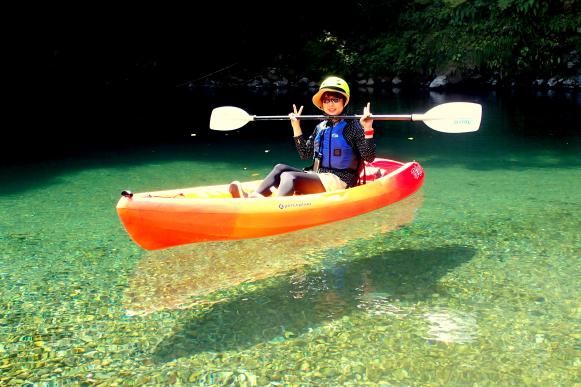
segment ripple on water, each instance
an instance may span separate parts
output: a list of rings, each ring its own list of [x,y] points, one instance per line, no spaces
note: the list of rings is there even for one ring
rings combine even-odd
[[[423,315],[427,323],[427,332],[424,338],[431,341],[435,341],[447,343],[465,344],[475,342],[477,335],[478,325],[475,315],[472,313],[458,311],[447,309],[439,309]]]

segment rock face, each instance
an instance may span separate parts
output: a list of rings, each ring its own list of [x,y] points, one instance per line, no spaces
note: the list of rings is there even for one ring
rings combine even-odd
[[[446,75],[439,75],[429,84],[429,88],[432,89],[442,88],[446,86],[448,84],[447,77]]]
[[[349,79],[349,83],[353,86],[365,89],[374,88],[426,88],[436,90],[443,90],[455,88],[475,89],[482,88],[519,88],[581,90],[581,70],[579,56],[575,51],[568,56],[567,67],[568,75],[553,75],[549,77],[518,78],[496,73],[485,76],[475,71],[464,73],[451,68],[431,78],[425,77],[412,79],[399,75],[392,76],[383,74],[372,76],[360,73]],[[304,76],[295,74],[292,70],[281,68],[268,67],[261,73],[242,76],[237,71],[235,75],[223,73],[214,74],[197,82],[188,82],[184,84],[191,88],[198,87],[245,87],[255,89],[266,89],[271,88],[281,90],[294,87],[304,87],[315,90],[319,85],[320,79],[310,79]]]

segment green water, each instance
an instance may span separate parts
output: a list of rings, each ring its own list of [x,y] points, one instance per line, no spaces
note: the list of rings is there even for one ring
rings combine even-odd
[[[243,130],[227,134],[189,137],[180,144],[157,144],[119,151],[96,150],[56,160],[3,167],[0,194],[0,385],[133,385],[138,384],[251,385],[575,385],[580,383],[581,259],[581,213],[580,100],[555,101],[531,96],[527,112],[509,100],[487,95],[474,97],[485,106],[482,130],[469,135],[445,135],[415,124],[378,124],[378,154],[400,160],[418,160],[427,172],[424,186],[416,195],[377,212],[312,230],[255,240],[199,244],[152,252],[141,250],[128,237],[114,213],[121,189],[156,190],[254,179],[265,174],[276,161],[302,165],[295,154],[288,127],[287,134],[259,139],[245,136]],[[413,103],[395,98],[404,108]],[[538,116],[531,105],[544,107]]]

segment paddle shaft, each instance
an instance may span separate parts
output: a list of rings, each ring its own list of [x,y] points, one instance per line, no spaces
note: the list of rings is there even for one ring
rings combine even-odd
[[[299,120],[324,120],[332,118],[335,119],[355,119],[359,120],[363,115],[338,115],[334,116],[320,115],[302,115],[295,117]],[[404,115],[370,115],[369,119],[377,120],[400,121],[409,121],[413,120],[413,115],[409,114]],[[291,118],[288,116],[262,116],[250,115],[250,121],[282,120],[288,120]]]

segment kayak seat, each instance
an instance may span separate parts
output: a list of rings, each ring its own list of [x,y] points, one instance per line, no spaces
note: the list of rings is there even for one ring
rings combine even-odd
[[[366,165],[365,170],[361,172],[360,176],[362,181],[370,182],[380,178],[386,175],[386,170],[379,167],[378,167],[370,165]]]

